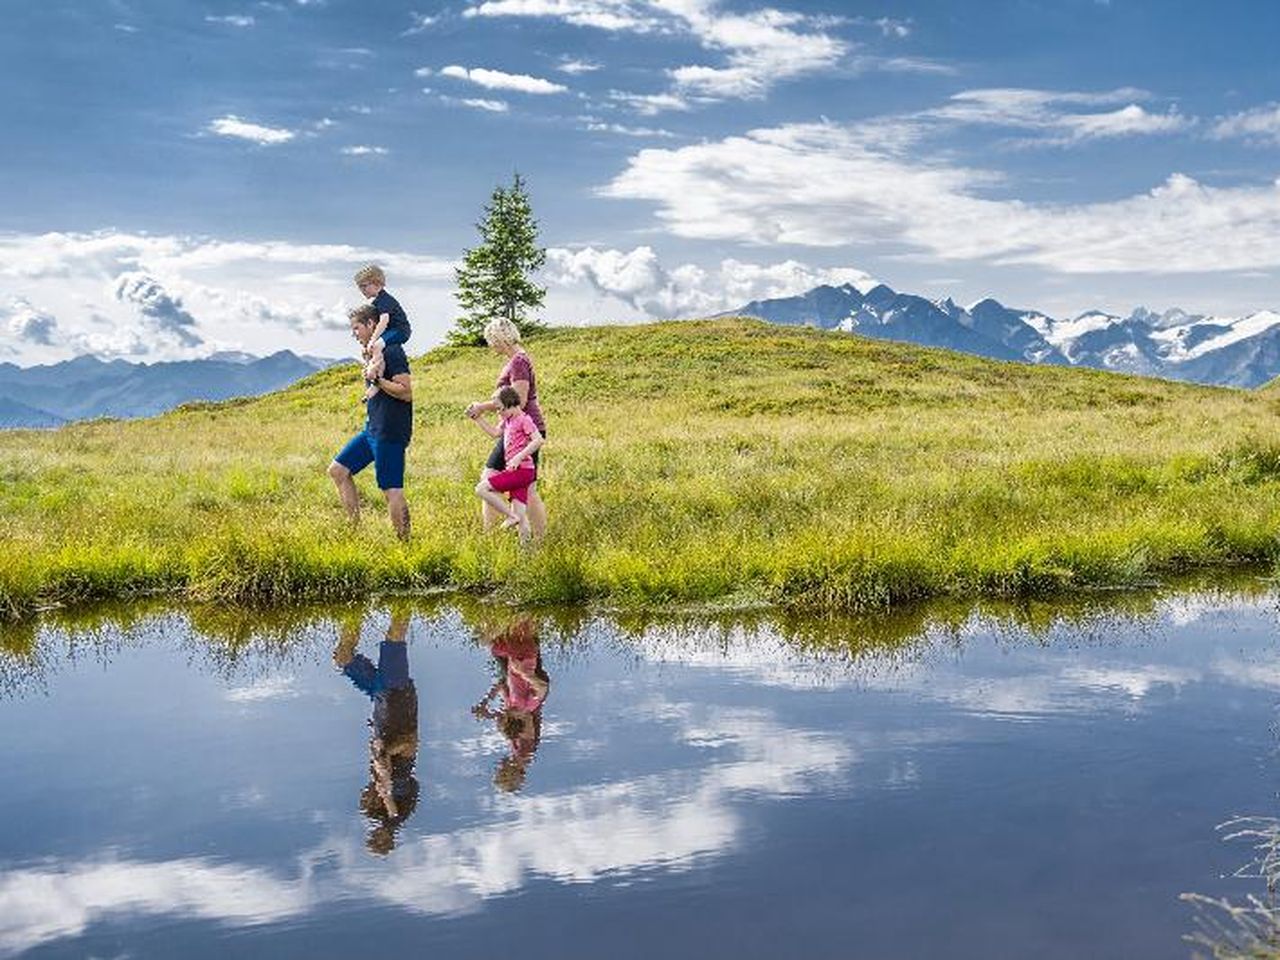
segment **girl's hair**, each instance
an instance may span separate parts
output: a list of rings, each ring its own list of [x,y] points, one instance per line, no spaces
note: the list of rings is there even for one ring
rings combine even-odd
[[[505,386],[498,391],[497,398],[498,402],[506,409],[520,406],[520,397],[518,392],[512,386]]]
[[[491,346],[518,345],[521,341],[521,335],[517,326],[510,320],[504,317],[497,317],[488,322],[484,330],[484,339]]]

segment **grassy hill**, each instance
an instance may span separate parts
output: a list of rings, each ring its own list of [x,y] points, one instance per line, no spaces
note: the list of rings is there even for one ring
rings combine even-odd
[[[86,423],[55,431],[0,433],[0,611],[13,617],[47,603],[160,592],[207,600],[267,603],[441,588],[501,592],[526,602],[602,600],[620,605],[723,602],[857,609],[938,594],[1011,596],[1131,583],[1179,569],[1275,559],[1280,552],[1280,391],[1249,393],[1080,370],[1003,364],[952,353],[747,320],[554,330],[531,343],[550,429],[542,486],[551,514],[551,534],[539,549],[523,556],[510,536],[481,534],[472,486],[490,442],[460,414],[467,400],[488,395],[499,362],[488,351],[440,348],[414,362],[417,416],[407,489],[414,513],[414,541],[404,546],[393,540],[369,471],[359,478],[369,509],[358,529],[346,523],[324,469],[361,420],[356,366],[323,371],[280,393],[251,400],[188,407],[149,421]]]

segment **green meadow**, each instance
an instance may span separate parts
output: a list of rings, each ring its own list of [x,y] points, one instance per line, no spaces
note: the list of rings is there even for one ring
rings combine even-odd
[[[1280,553],[1280,393],[1211,388],[1076,369],[1025,366],[827,332],[724,320],[551,330],[530,342],[550,430],[540,485],[552,519],[546,541],[524,553],[510,534],[482,534],[472,488],[491,441],[461,415],[467,401],[489,395],[500,359],[481,349],[440,348],[414,361],[416,417],[406,490],[414,517],[411,543],[394,540],[370,470],[358,477],[366,512],[357,527],[346,521],[324,468],[363,419],[355,363],[321,372],[282,392],[260,398],[186,407],[147,421],[96,421],[49,432],[0,432],[0,616],[19,617],[46,606],[149,595],[262,605],[448,590],[531,603],[591,602],[618,608],[774,606],[799,610],[858,611],[929,597],[1021,597],[1137,585],[1176,571],[1274,561]]]

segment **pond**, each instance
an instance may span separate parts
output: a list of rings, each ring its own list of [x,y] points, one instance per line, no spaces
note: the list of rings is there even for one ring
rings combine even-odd
[[[1275,814],[1280,773],[1275,726],[1280,687],[1276,594],[1262,581],[1074,603],[982,608],[938,607],[881,618],[815,621],[760,615],[630,618],[438,603],[277,612],[134,607],[5,628],[0,643],[0,957],[331,957],[404,952],[417,956],[628,957],[1188,957],[1194,912],[1181,893],[1240,898],[1265,892],[1259,880],[1232,876],[1251,856],[1214,828],[1235,814]]]

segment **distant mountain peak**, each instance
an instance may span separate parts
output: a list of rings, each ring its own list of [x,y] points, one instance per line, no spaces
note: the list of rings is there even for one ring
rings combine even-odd
[[[1161,312],[1139,305],[1126,317],[1095,308],[1061,321],[1039,310],[1008,308],[991,295],[962,308],[951,297],[931,299],[900,292],[879,281],[864,290],[851,285],[823,286],[791,297],[754,301],[739,312],[777,323],[807,325],[958,350],[999,359],[1013,359],[1031,363],[1070,364],[1215,384],[1250,387],[1269,381],[1280,374],[1280,314],[1261,310],[1236,319],[1197,315],[1175,307]]]

